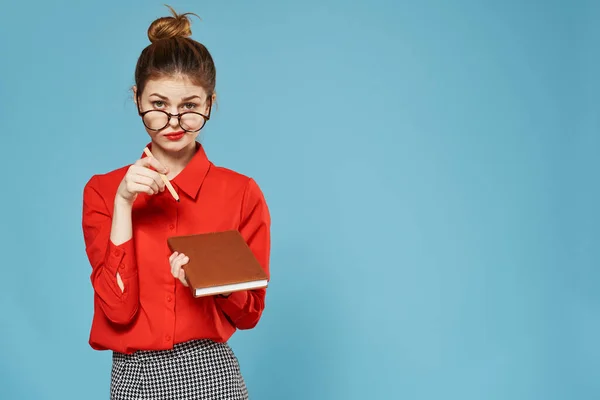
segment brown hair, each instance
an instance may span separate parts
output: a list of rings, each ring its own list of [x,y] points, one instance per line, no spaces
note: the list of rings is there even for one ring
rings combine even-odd
[[[211,55],[204,45],[190,38],[191,34],[191,23],[187,15],[198,15],[191,13],[177,14],[172,7],[167,5],[173,16],[157,18],[148,28],[148,37],[151,42],[141,53],[135,69],[135,81],[137,88],[137,95],[141,96],[146,83],[150,79],[176,75],[182,75],[187,77],[195,84],[203,87],[209,98],[214,94],[216,81],[216,69]]]

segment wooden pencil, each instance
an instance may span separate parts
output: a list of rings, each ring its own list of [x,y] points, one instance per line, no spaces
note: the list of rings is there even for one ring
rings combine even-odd
[[[163,174],[159,173],[163,181],[170,192],[176,201],[179,202],[180,200],[179,196],[173,187],[165,174]],[[144,151],[147,156],[150,157],[154,157],[148,148],[149,147],[145,147]]]

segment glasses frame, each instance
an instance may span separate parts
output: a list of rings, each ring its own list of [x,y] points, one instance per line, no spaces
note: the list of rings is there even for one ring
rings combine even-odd
[[[176,114],[172,114],[166,111],[162,110],[157,110],[153,109],[142,112],[139,108],[140,100],[138,96],[138,113],[141,118],[144,125],[147,129],[154,131],[159,131],[165,128],[170,124],[171,118],[177,117],[179,127],[187,132],[198,132],[203,129],[206,124],[210,118],[212,107],[212,96],[208,96],[207,100],[209,104],[208,113],[207,115],[205,114],[193,111],[188,111],[181,113]],[[151,112],[159,112],[163,113],[167,115],[167,121],[165,125],[158,129],[154,129],[147,126],[144,120],[144,116]],[[181,124],[181,117],[187,114],[194,114],[199,115],[204,118],[204,122],[200,128],[195,130],[189,130],[184,128]]]

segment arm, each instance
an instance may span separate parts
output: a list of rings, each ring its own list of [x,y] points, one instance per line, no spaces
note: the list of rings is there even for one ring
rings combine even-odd
[[[136,262],[132,237],[131,204],[115,200],[112,217],[104,200],[96,189],[96,179],[92,178],[84,187],[82,226],[87,255],[92,268],[91,280],[97,300],[106,317],[115,324],[126,324],[130,322],[137,312],[139,305],[139,287]]]
[[[270,278],[269,266],[270,248],[270,214],[265,200],[261,191],[255,181],[250,178],[244,194],[239,230],[260,264]],[[251,329],[257,324],[262,314],[265,304],[266,289],[251,290],[235,292],[226,297],[218,296],[214,299],[222,310],[230,319],[238,329]]]

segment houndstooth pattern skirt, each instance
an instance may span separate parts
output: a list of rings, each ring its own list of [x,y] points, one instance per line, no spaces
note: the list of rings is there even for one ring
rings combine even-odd
[[[238,360],[229,345],[208,340],[195,340],[186,343],[176,344],[172,350],[148,351],[139,351],[132,354],[113,353],[113,361],[111,375],[110,400],[205,400],[227,399],[232,400],[248,400],[248,392],[240,370]]]

